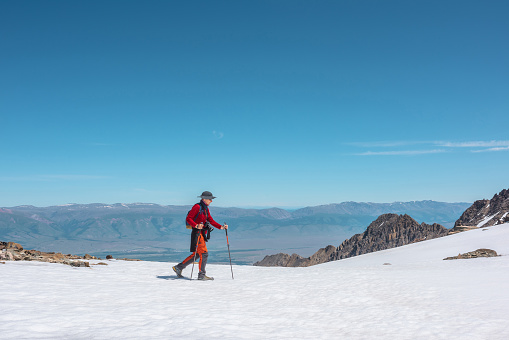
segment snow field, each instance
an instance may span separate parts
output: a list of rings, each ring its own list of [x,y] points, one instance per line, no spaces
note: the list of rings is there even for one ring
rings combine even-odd
[[[4,338],[33,339],[321,339],[329,338],[360,339],[509,339],[509,257],[443,261],[444,257],[451,256],[481,248],[490,248],[503,255],[509,255],[509,224],[480,229],[353,258],[306,268],[271,268],[247,266],[233,266],[235,280],[231,280],[230,265],[207,265],[208,274],[215,277],[215,281],[205,282],[176,279],[170,263],[107,261],[109,265],[90,268],[72,268],[64,265],[32,262],[8,262],[0,267],[0,333]],[[183,273],[188,276],[191,270],[189,266]]]

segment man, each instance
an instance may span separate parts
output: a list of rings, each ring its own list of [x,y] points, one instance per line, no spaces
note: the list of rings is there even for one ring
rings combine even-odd
[[[192,228],[190,251],[193,253],[183,261],[172,268],[174,270],[178,277],[182,277],[182,270],[192,263],[197,255],[199,256],[199,267],[198,280],[213,280],[213,278],[205,275],[206,273],[205,269],[208,257],[208,253],[206,245],[208,239],[207,234],[211,232],[204,225],[209,224],[218,229],[228,229],[228,224],[223,226],[212,219],[208,207],[216,197],[209,191],[204,191],[201,196],[197,196],[202,199],[199,203],[195,204],[189,212],[186,218],[186,222],[187,226]]]

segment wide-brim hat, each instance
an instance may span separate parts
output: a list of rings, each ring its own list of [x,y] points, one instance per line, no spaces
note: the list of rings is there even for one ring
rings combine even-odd
[[[211,200],[216,198],[212,193],[208,191],[204,191],[201,195],[202,196],[198,196],[198,198],[206,199],[210,199]]]

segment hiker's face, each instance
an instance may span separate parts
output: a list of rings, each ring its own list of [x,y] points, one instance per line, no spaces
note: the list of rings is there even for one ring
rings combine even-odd
[[[211,204],[212,202],[212,200],[210,199],[203,199],[204,202],[207,206]]]

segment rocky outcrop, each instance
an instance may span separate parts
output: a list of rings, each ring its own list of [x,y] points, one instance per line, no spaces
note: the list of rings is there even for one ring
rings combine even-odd
[[[282,267],[286,267],[289,261],[291,256],[295,256],[303,258],[302,257],[296,254],[288,255],[290,254],[282,253],[277,253],[279,254],[265,256],[263,260],[255,262],[253,266],[261,266],[276,267],[274,266]]]
[[[364,233],[355,235],[351,238],[343,242],[337,249],[336,253],[332,256],[331,260],[337,260],[351,257],[382,250],[397,247],[416,242],[422,241],[439,237],[446,236],[448,232],[446,228],[436,223],[431,225],[423,223],[420,224],[407,215],[385,214],[380,216],[373,222],[368,227]]]
[[[509,222],[509,190],[505,189],[499,193],[494,195],[492,199],[488,200],[488,199],[479,200],[473,203],[473,205],[468,208],[455,223],[455,228],[463,226],[489,227],[491,226]]]
[[[79,261],[85,259],[89,260],[92,259],[101,259],[94,256],[87,255],[83,256],[73,255],[69,254],[65,255],[61,253],[49,252],[43,252],[35,250],[25,250],[20,244],[12,242],[0,242],[0,260],[15,261],[34,261],[54,263],[59,263],[69,265],[76,267],[90,267],[89,262],[83,261]]]
[[[86,261],[78,261],[81,260],[101,260],[101,258],[87,254],[83,256],[68,254],[65,255],[61,253],[49,252],[45,252],[34,250],[25,250],[20,244],[12,242],[4,242],[0,241],[0,260],[17,261],[36,261],[54,263],[60,263],[77,267],[88,267],[91,265]],[[143,261],[139,259],[124,258],[116,260],[131,261]],[[107,257],[108,260],[113,259],[113,256],[109,255]],[[105,263],[98,263],[94,265],[108,265]]]
[[[476,258],[481,257],[495,257],[499,256],[496,251],[489,249],[477,249],[477,250],[470,252],[462,254],[460,254],[457,256],[444,258],[443,260],[464,259]]]
[[[311,257],[305,258],[297,254],[288,255],[288,254],[281,253],[274,255],[270,255],[266,256],[263,260],[259,261],[254,264],[256,266],[270,266],[293,267],[305,267],[313,265],[330,261],[331,255],[335,253],[336,247],[329,245],[328,247],[322,248],[315,253]]]
[[[330,246],[321,249],[309,258],[304,258],[296,254],[291,255],[280,253],[281,254],[267,256],[261,261],[255,263],[256,266],[270,266],[301,267],[308,266],[351,257],[377,251],[401,246],[412,243],[444,236],[448,234],[448,229],[436,223],[431,225],[417,222],[408,215],[386,214],[380,216],[370,224],[364,233],[357,234],[345,241],[338,247]]]

